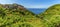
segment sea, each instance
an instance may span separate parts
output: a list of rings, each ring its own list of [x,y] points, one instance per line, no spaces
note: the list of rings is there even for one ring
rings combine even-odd
[[[29,8],[26,10],[28,10],[34,13],[35,14],[39,14],[45,11],[47,8]]]

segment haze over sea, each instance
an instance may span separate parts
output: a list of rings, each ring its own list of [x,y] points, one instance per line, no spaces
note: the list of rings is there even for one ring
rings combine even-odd
[[[47,9],[45,8],[28,8],[28,10],[36,14],[39,14],[45,11]]]

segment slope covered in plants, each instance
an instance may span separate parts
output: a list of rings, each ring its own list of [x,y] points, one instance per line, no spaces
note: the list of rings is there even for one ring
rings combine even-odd
[[[33,13],[27,10],[24,6],[16,4],[0,4],[0,27],[41,27],[40,26],[41,23],[40,20],[37,19],[37,15],[36,15]],[[36,23],[36,21],[37,21],[37,22]],[[34,26],[34,25],[35,25],[36,26]]]
[[[57,5],[54,5],[50,7],[44,12],[40,14],[40,18],[42,19],[45,26],[48,27],[60,27],[60,4],[55,4]]]
[[[32,12],[27,10],[24,6],[17,4],[0,4],[0,27],[60,27],[60,4],[57,4],[50,7],[44,12],[40,14],[37,15],[33,13]]]

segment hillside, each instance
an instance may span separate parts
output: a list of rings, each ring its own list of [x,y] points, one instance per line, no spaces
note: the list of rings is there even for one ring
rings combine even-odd
[[[48,27],[60,27],[60,4],[55,4],[57,5],[54,5],[50,7],[44,12],[39,15],[41,19],[42,19],[45,26]]]
[[[24,16],[27,17],[25,16],[31,17],[29,16],[30,14],[32,18],[32,16],[36,15],[35,14],[27,10],[24,6],[16,4],[3,4],[5,5],[1,4],[1,8],[7,10],[8,13],[8,11],[11,12],[13,14],[18,14],[24,17]]]
[[[13,3],[15,4],[0,4],[0,27],[60,27],[60,4],[57,4],[50,7],[45,11],[40,14],[37,15],[30,11],[25,8],[24,6],[17,4]]]
[[[18,4],[0,4],[0,27],[40,27],[41,24],[43,23],[40,21],[40,19],[37,19],[39,16],[35,15],[35,14],[29,11],[23,6]],[[41,26],[42,27],[42,26]]]

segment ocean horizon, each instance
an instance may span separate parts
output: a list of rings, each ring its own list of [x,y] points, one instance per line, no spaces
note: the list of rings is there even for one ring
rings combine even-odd
[[[45,11],[47,9],[45,8],[29,8],[27,9],[35,14],[39,14]]]

